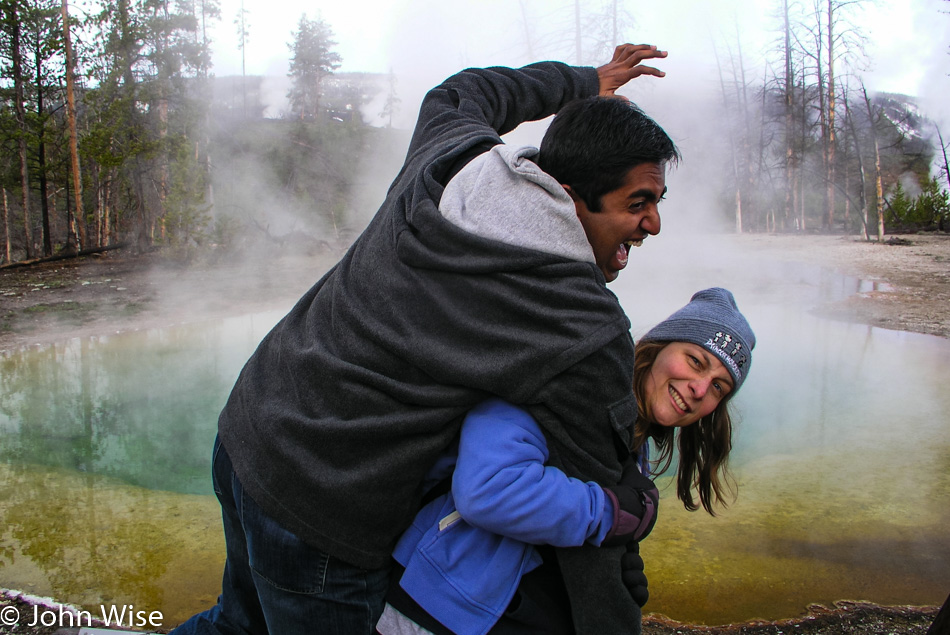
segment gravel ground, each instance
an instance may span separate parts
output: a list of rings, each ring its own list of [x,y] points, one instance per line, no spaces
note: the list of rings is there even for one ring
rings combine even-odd
[[[751,622],[726,626],[713,627],[689,625],[653,616],[647,617],[643,625],[643,635],[678,635],[701,634],[726,635],[783,635],[787,634],[828,635],[860,634],[881,635],[927,635],[937,613],[937,607],[884,607],[854,602],[839,602],[833,607],[811,606],[806,617],[775,622]],[[28,600],[10,591],[0,595],[0,635],[76,635],[79,629],[61,629],[56,626],[28,626],[34,614],[34,600]],[[7,622],[10,610],[15,610],[22,618],[22,624],[10,626]],[[40,611],[49,610],[50,604],[41,604]],[[947,635],[947,630],[928,634],[931,635]]]

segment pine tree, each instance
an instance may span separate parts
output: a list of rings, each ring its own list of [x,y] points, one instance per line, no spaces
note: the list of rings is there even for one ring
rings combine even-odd
[[[323,94],[323,82],[342,62],[341,56],[331,49],[336,45],[330,26],[321,19],[308,20],[305,13],[301,17],[292,43],[288,44],[292,56],[288,75],[292,82],[292,87],[288,93],[292,112],[302,120],[318,118]]]

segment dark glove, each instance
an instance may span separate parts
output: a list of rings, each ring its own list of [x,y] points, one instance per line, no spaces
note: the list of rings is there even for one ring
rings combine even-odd
[[[642,608],[647,602],[649,598],[648,582],[644,572],[644,564],[639,552],[639,543],[635,541],[628,543],[626,552],[621,558],[622,582],[630,593],[633,600]]]
[[[655,524],[659,495],[654,483],[640,472],[635,461],[631,460],[625,465],[619,485],[602,488],[613,505],[614,517],[612,526],[601,545],[609,547],[625,545],[629,542],[642,540],[649,534]]]

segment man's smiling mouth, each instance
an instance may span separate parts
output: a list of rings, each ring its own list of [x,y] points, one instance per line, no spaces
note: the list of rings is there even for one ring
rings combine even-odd
[[[627,264],[630,249],[634,247],[638,247],[642,245],[643,241],[641,238],[637,240],[628,240],[623,242],[618,246],[616,254],[616,260],[619,267],[621,269],[625,268]]]

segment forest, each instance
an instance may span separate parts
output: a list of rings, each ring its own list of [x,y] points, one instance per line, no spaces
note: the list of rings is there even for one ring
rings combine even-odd
[[[400,102],[394,74],[342,73],[331,24],[302,15],[289,34],[286,98],[276,112],[262,92],[270,78],[258,76],[215,77],[208,25],[224,19],[218,0],[118,0],[102,3],[93,11],[75,11],[66,0],[0,0],[0,215],[0,266],[124,247],[140,252],[157,250],[185,259],[204,253],[243,248],[249,240],[262,240],[277,250],[295,242],[346,245],[366,221],[366,187],[357,176],[364,161],[406,141],[404,132],[389,127]],[[777,38],[763,73],[745,62],[739,36],[716,43],[719,93],[706,107],[718,114],[714,143],[728,153],[711,168],[721,171],[716,211],[731,232],[845,232],[880,241],[893,231],[944,230],[950,220],[948,145],[937,125],[920,112],[913,96],[869,93],[857,71],[866,41],[849,17],[859,0],[773,0]],[[601,6],[598,23],[614,26],[605,43],[632,17],[618,0]],[[591,10],[576,0],[576,59],[584,61],[580,34]],[[242,39],[248,33],[243,8],[234,23]],[[265,205],[280,210],[277,219],[260,211]],[[367,112],[369,102],[383,103],[382,112]],[[524,17],[530,0],[519,0]]]
[[[921,113],[913,97],[896,94],[869,94],[859,72],[863,65],[866,48],[872,45],[851,19],[863,0],[811,0],[805,3],[777,0],[774,5],[778,38],[769,52],[764,77],[752,80],[745,64],[738,36],[717,55],[723,110],[731,114],[725,134],[730,148],[733,204],[736,231],[809,231],[856,233],[883,242],[886,232],[931,229],[944,230],[950,213],[947,190],[950,185],[947,146],[937,125]]]

